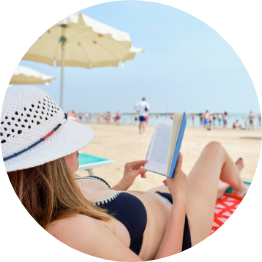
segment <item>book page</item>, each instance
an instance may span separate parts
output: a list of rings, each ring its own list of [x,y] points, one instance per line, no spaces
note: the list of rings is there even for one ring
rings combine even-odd
[[[164,175],[166,174],[167,165],[168,161],[168,153],[171,139],[172,127],[172,121],[163,119],[158,121],[155,126],[154,132],[152,137],[151,142],[149,149],[148,154],[146,158],[148,162],[149,163],[145,164],[144,168],[150,171]]]

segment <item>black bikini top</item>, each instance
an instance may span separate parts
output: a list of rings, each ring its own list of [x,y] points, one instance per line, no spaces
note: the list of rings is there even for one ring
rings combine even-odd
[[[147,215],[146,210],[142,202],[136,197],[130,194],[121,191],[117,191],[114,195],[106,199],[101,200],[92,202],[92,203],[101,207],[107,210],[109,214],[121,222],[127,229],[130,235],[131,242],[129,247],[132,251],[138,255],[141,249],[143,237],[143,234],[145,230],[147,222]],[[102,182],[107,185],[110,190],[111,188],[107,182],[102,179],[98,177],[92,176],[77,178],[80,179],[96,179]]]

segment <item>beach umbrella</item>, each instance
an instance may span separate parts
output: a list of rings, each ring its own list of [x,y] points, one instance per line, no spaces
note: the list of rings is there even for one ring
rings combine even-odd
[[[27,67],[18,65],[10,81],[10,84],[49,84],[54,78],[54,76],[48,76],[41,73],[37,71]]]
[[[133,47],[131,43],[131,39],[129,34],[108,26],[82,14],[76,13],[62,20],[45,32],[29,49],[22,59],[53,65],[55,60],[57,66],[61,66],[61,86],[60,105],[63,109],[64,66],[83,67],[89,69],[99,67],[112,66],[117,67],[119,63],[134,59],[136,53],[144,50],[143,49]]]

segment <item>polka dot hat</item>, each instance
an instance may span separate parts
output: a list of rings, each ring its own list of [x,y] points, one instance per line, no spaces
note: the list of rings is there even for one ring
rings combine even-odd
[[[82,124],[77,123],[67,118],[67,116],[57,104],[52,100],[50,96],[40,89],[32,86],[10,86],[7,90],[4,101],[1,114],[0,137],[3,158],[7,172],[24,169],[40,165],[54,160],[70,154],[86,146],[93,138],[93,131],[88,127]]]

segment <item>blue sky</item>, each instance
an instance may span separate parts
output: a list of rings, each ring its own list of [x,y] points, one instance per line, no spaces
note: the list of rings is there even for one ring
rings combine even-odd
[[[73,109],[80,112],[103,112],[110,111],[133,112],[133,106],[145,95],[151,107],[151,112],[202,112],[207,109],[212,112],[247,113],[252,110],[256,113],[260,112],[257,96],[250,77],[239,57],[223,38],[205,23],[190,15],[175,8],[155,3],[132,1],[124,1],[122,2],[113,2],[94,6],[80,11],[90,17],[122,31],[128,32],[131,36],[133,46],[144,48],[145,53],[137,53],[135,59],[124,63],[124,67],[110,67],[89,69],[73,67],[65,67],[65,111]],[[52,67],[48,65],[27,61],[21,61],[21,65],[27,66],[48,75],[53,75],[56,79],[48,86],[38,86],[50,94],[59,104],[60,82],[60,67]]]

